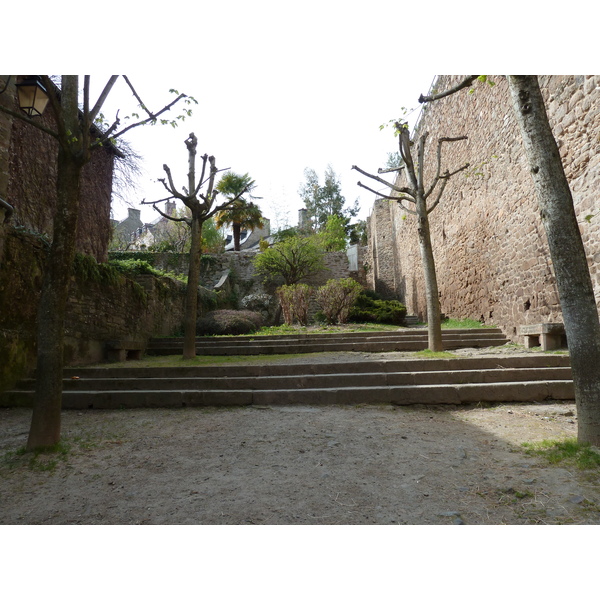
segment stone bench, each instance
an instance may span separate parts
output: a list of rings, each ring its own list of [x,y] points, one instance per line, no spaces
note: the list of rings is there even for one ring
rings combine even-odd
[[[531,348],[541,345],[543,351],[554,350],[567,347],[564,325],[561,323],[540,323],[538,324],[522,325],[520,328],[520,335],[524,336],[525,348]]]
[[[122,362],[128,360],[140,360],[143,352],[145,349],[145,344],[142,342],[130,340],[110,340],[105,343],[106,357],[109,362]]]

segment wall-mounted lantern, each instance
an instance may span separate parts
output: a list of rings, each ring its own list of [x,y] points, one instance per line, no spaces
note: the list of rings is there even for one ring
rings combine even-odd
[[[34,75],[24,76],[16,85],[17,87],[19,105],[22,111],[26,113],[29,117],[40,116],[42,115],[48,103],[49,99],[46,88],[42,84],[40,76]]]

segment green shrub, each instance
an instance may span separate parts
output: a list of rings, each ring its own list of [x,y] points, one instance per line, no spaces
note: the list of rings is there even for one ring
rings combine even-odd
[[[163,276],[162,272],[154,268],[148,261],[139,259],[130,258],[125,260],[113,259],[108,263],[118,271],[124,274],[129,275],[151,274],[157,276]]]
[[[292,325],[295,319],[303,326],[308,326],[308,312],[310,299],[313,293],[313,289],[308,284],[281,285],[276,291],[280,302],[286,325]]]
[[[350,310],[361,291],[362,287],[359,283],[351,278],[343,279],[331,279],[323,286],[318,289],[316,295],[316,301],[320,306],[329,324],[341,323],[346,323]]]
[[[406,313],[406,308],[403,304],[396,300],[384,300],[376,293],[370,290],[362,290],[351,309],[349,314],[348,321],[356,323],[376,323],[383,324],[400,325],[404,324]]]
[[[198,335],[241,335],[255,332],[263,326],[263,320],[261,315],[252,311],[242,310],[216,310],[208,313],[197,321],[197,331]]]

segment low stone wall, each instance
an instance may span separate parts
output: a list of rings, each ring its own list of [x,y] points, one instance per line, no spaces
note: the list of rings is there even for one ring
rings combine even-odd
[[[185,286],[180,282],[167,278],[156,278],[152,276],[139,276],[136,281],[123,277],[114,285],[78,277],[72,279],[70,296],[68,301],[65,334],[65,362],[69,365],[90,364],[104,359],[104,342],[113,339],[133,339],[145,341],[151,336],[172,335],[181,331],[185,304]],[[34,370],[36,361],[37,310],[41,288],[43,265],[47,250],[45,242],[39,237],[7,228],[0,272],[0,391],[7,389]]]
[[[224,273],[230,272],[230,282],[236,289],[236,295],[240,298],[251,294],[262,293],[266,291],[261,281],[255,274],[253,261],[260,250],[245,250],[241,251],[231,251],[220,254],[203,255],[201,264],[200,285],[210,290],[214,289],[221,279]],[[317,287],[325,284],[327,280],[351,277],[365,281],[363,264],[365,248],[359,248],[358,253],[359,271],[351,272],[347,252],[330,252],[325,255],[325,269],[320,273],[306,280],[309,285]],[[155,268],[180,274],[187,275],[189,267],[188,254],[166,253],[153,253],[151,259],[152,264]],[[126,252],[133,259],[149,260],[149,253],[142,252]],[[124,255],[120,252],[119,257]]]

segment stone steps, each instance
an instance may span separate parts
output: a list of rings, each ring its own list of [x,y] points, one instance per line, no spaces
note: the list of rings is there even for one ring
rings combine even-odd
[[[247,337],[221,336],[196,338],[196,351],[198,355],[242,355],[361,351],[366,352],[417,351],[428,348],[427,329],[420,328],[380,332],[334,333]],[[451,329],[443,330],[442,337],[444,349],[449,350],[470,347],[478,348],[503,345],[509,342],[500,329],[494,328],[483,328],[479,329]],[[152,355],[168,355],[182,352],[183,342],[182,338],[153,338],[149,342],[145,353]]]
[[[89,368],[65,369],[64,376],[63,408],[79,409],[94,408],[112,408],[271,405],[313,404],[355,404],[386,403],[398,405],[423,404],[460,404],[464,403],[516,401],[572,400],[574,396],[568,355],[532,355],[524,357],[502,357],[420,360],[387,360],[347,362],[334,361],[288,365],[233,365],[206,367],[118,368]],[[0,397],[0,406],[30,406],[32,401],[34,380],[22,381],[18,389],[6,393]]]

